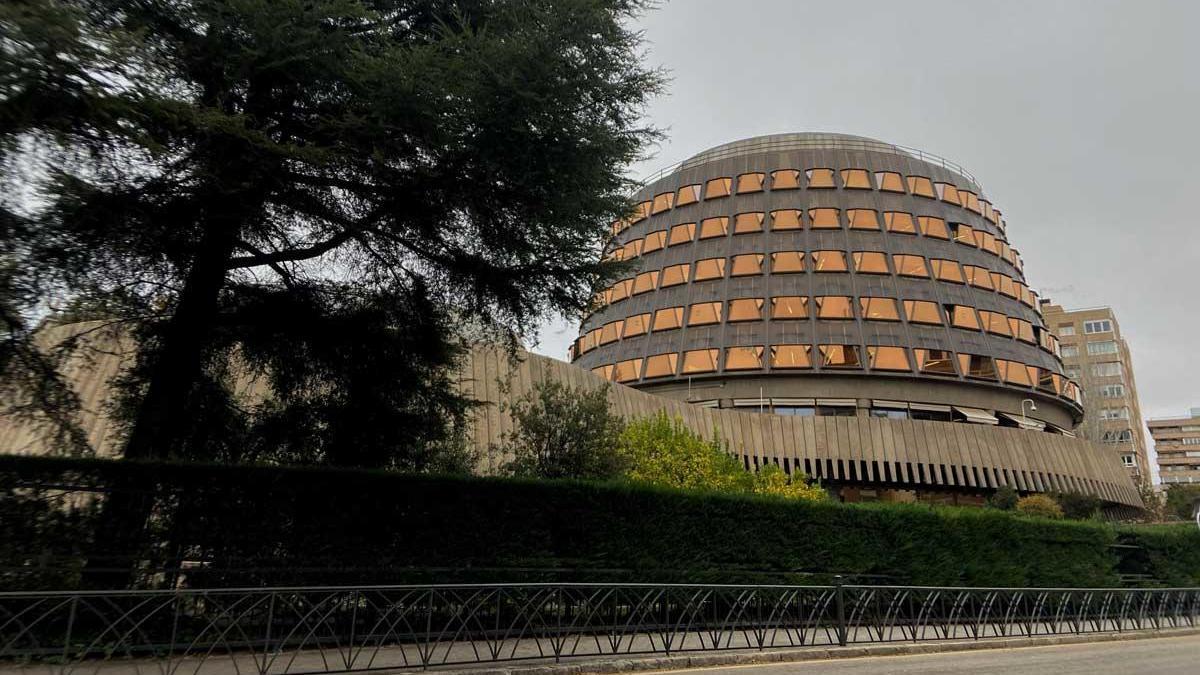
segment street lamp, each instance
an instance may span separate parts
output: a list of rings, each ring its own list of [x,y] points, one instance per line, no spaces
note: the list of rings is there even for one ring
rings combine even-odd
[[[1030,399],[1023,399],[1021,403],[1022,407],[1022,415],[1023,421],[1027,426],[1028,420],[1025,411],[1025,407],[1027,402],[1029,405],[1029,411],[1034,413],[1037,409],[1034,400]]]

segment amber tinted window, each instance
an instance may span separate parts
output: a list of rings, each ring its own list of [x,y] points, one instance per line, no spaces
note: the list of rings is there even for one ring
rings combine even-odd
[[[895,299],[879,297],[861,297],[859,300],[861,316],[865,320],[894,321],[899,321],[900,319],[898,307]]]
[[[802,226],[801,211],[797,209],[784,209],[771,212],[771,230],[792,230],[801,229]]]
[[[870,368],[874,370],[897,371],[911,371],[911,367],[906,350],[902,347],[894,346],[868,346],[867,350]]]
[[[697,261],[695,264],[694,281],[700,281],[721,278],[724,276],[725,258],[710,258]]]
[[[949,231],[945,221],[939,218],[930,216],[919,216],[918,220],[921,232],[925,236],[942,239],[950,239]]]
[[[728,315],[727,319],[731,322],[760,320],[763,318],[762,311],[764,304],[764,300],[760,298],[742,298],[729,301]]]
[[[932,259],[930,262],[934,277],[939,280],[955,283],[964,283],[964,278],[961,269],[956,261],[941,259]]]
[[[600,335],[598,340],[598,344],[603,345],[617,341],[620,337],[622,332],[623,320],[617,320],[605,324],[601,329]]]
[[[858,347],[853,345],[823,344],[818,347],[821,358],[821,366],[828,368],[862,368]]]
[[[711,179],[705,184],[705,199],[710,199],[729,196],[732,185],[732,179],[727,177]]]
[[[626,338],[645,334],[649,329],[651,315],[649,312],[628,317],[625,321],[624,332],[624,337]]]
[[[840,227],[839,210],[834,208],[813,208],[808,211],[810,227],[814,229],[836,229]]]
[[[752,172],[739,175],[737,181],[737,193],[742,194],[762,191],[765,177],[763,173]]]
[[[886,229],[891,232],[906,234],[916,234],[916,228],[914,220],[911,214],[906,212],[896,212],[890,211],[884,213],[884,217]]]
[[[993,291],[993,287],[990,274],[988,270],[976,266],[968,265],[964,265],[963,268],[967,282],[973,286]]]
[[[642,254],[648,253],[662,249],[666,243],[666,238],[667,234],[665,230],[660,230],[647,234],[644,240]]]
[[[848,271],[846,256],[844,251],[821,250],[819,251],[813,251],[814,271],[821,272],[841,272]]]
[[[724,216],[707,218],[701,221],[700,226],[699,239],[705,239],[724,236],[728,234],[729,218]]]
[[[611,381],[615,368],[612,364],[592,368],[591,372],[596,375],[607,381]]]
[[[722,302],[705,302],[692,304],[689,309],[688,318],[688,325],[692,326],[707,325],[721,322],[722,314]]]
[[[999,256],[999,247],[998,240],[991,234],[982,230],[975,230],[974,235],[976,245],[980,248]]]
[[[929,178],[920,176],[908,176],[907,181],[910,194],[926,197],[933,198],[937,197],[932,184]]]
[[[618,362],[615,366],[615,378],[617,382],[627,382],[636,380],[640,377],[643,360],[640,358]]]
[[[916,358],[917,368],[920,372],[928,374],[956,376],[953,354],[946,350],[915,349],[914,353]]]
[[[681,187],[678,191],[675,202],[677,207],[693,203],[699,201],[701,187],[700,183]]]
[[[954,204],[959,206],[959,195],[957,189],[954,185],[946,183],[937,183],[935,186],[937,192],[942,201]]]
[[[701,349],[684,352],[682,374],[690,374],[712,372],[716,371],[719,349]]]
[[[915,255],[897,254],[893,256],[893,261],[897,274],[904,276],[927,278],[929,273],[923,257]]]
[[[644,201],[636,205],[633,214],[629,220],[630,224],[638,222],[644,219],[650,215],[651,201]]]
[[[992,358],[986,356],[967,354],[959,354],[958,356],[960,371],[968,377],[996,380],[997,376],[995,365]]]
[[[1005,336],[1011,336],[1011,332],[1009,326],[1006,316],[1002,314],[985,310],[979,310],[979,317],[984,329],[988,332],[993,334]]]
[[[991,275],[993,283],[999,292],[1014,299],[1019,298],[1016,286],[1012,278],[1000,273],[993,272]]]
[[[974,231],[970,226],[962,223],[953,223],[954,235],[954,241],[970,246],[976,246]]]
[[[805,268],[805,253],[801,251],[780,251],[772,254],[771,272],[775,274],[803,272]]]
[[[585,353],[595,348],[596,336],[593,332],[589,332],[580,337],[577,342],[577,350],[580,354]]]
[[[909,322],[916,323],[940,325],[943,323],[941,314],[936,303],[930,301],[912,300],[904,300],[905,313]]]
[[[904,184],[902,176],[896,172],[876,172],[875,176],[880,190],[886,191],[904,193]]]
[[[678,358],[677,353],[668,353],[649,356],[646,360],[644,377],[647,378],[670,376],[675,374]]]
[[[833,188],[835,187],[833,170],[828,168],[814,168],[806,170],[807,186],[810,188]]]
[[[795,189],[799,187],[799,178],[800,174],[799,170],[791,169],[774,170],[771,174],[773,190]]]
[[[963,190],[959,190],[960,204],[968,209],[981,214],[982,212],[980,201],[975,193]]]
[[[1021,319],[1010,317],[1008,320],[1013,336],[1023,341],[1033,344],[1037,344],[1032,324],[1029,322]]]
[[[612,288],[611,299],[614,302],[628,298],[632,289],[633,282],[632,278],[615,283]]]
[[[816,307],[816,316],[820,319],[854,319],[853,308],[850,297],[842,296],[817,296],[812,299]]]
[[[765,215],[763,212],[747,212],[736,214],[734,221],[734,233],[737,234],[759,232],[763,231],[763,223]]]
[[[668,242],[668,246],[674,246],[690,242],[694,239],[696,223],[683,223],[672,227],[669,232]]]
[[[851,229],[857,229],[880,230],[877,212],[872,209],[848,209],[847,214],[848,221]]]
[[[632,291],[632,295],[636,295],[655,290],[657,286],[659,275],[659,271],[650,271],[638,275],[635,278]]]
[[[812,366],[810,357],[811,347],[807,345],[799,345],[779,344],[771,347],[771,367],[781,369],[808,368]]]
[[[671,192],[657,194],[653,200],[651,212],[653,214],[657,214],[670,209],[673,207],[675,195]]]
[[[778,296],[772,298],[771,318],[784,320],[795,319],[808,319],[808,298],[805,296]]]
[[[863,169],[842,169],[841,174],[844,187],[850,189],[870,189],[873,187],[871,183],[870,176],[867,170]]]
[[[687,283],[691,266],[687,263],[665,267],[662,272],[660,288],[665,288],[685,283]]]
[[[885,253],[873,251],[857,251],[852,254],[854,263],[855,271],[859,273],[878,274],[888,274],[889,270]]]
[[[658,331],[678,328],[682,325],[683,307],[674,307],[670,308],[659,309],[655,312],[653,330]]]
[[[978,330],[980,325],[974,308],[968,306],[948,304],[946,307],[948,317],[952,326],[965,329]]]
[[[727,371],[761,369],[764,348],[760,346],[738,346],[726,348],[724,368]]]
[[[996,364],[1001,378],[1004,382],[1021,386],[1033,386],[1036,373],[1030,373],[1028,368],[1023,364],[1016,362],[1001,359],[997,359]]]
[[[763,254],[742,254],[733,256],[730,273],[731,276],[745,276],[762,274],[762,263],[765,257]]]
[[[627,243],[622,247],[620,259],[625,260],[631,259],[640,255],[642,251],[643,239],[636,239]]]

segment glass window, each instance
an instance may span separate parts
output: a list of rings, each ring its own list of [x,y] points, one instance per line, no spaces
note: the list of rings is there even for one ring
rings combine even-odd
[[[844,296],[817,296],[813,298],[816,308],[816,316],[820,319],[854,319],[853,308],[850,297]]]
[[[1077,346],[1073,345],[1063,345],[1060,350],[1060,358],[1075,358],[1079,356],[1079,350]]]
[[[827,368],[862,368],[858,347],[854,345],[823,344],[818,347],[821,358],[821,366]]]
[[[621,256],[617,259],[628,260],[641,255],[643,240],[641,239],[634,239],[623,246],[621,250]]]
[[[737,193],[742,194],[762,191],[765,177],[763,173],[752,172],[739,175],[737,181]]]
[[[870,189],[873,187],[871,183],[870,176],[867,170],[863,169],[842,169],[841,174],[844,187],[848,189]]]
[[[893,262],[897,274],[904,276],[928,278],[929,274],[924,258],[916,255],[896,254],[893,257]]]
[[[717,367],[717,361],[719,353],[719,349],[701,349],[684,352],[682,374],[686,375],[691,374],[711,372],[715,372]]]
[[[814,263],[814,271],[819,272],[843,272],[848,271],[846,256],[844,251],[821,250],[812,252]]]
[[[679,188],[675,202],[676,206],[681,206],[693,203],[699,201],[701,186],[700,184],[693,184]]]
[[[705,188],[705,200],[729,196],[732,185],[732,179],[727,177],[717,178],[707,181]]]
[[[780,344],[771,347],[771,367],[775,369],[789,369],[808,368],[812,367],[810,355],[812,348],[808,345]]]
[[[1118,350],[1115,341],[1105,341],[1087,342],[1087,353],[1090,355],[1116,354]]]
[[[790,230],[801,229],[802,225],[801,214],[801,210],[797,209],[784,209],[771,212],[771,230]]]
[[[802,251],[780,251],[772,254],[771,270],[773,274],[804,272],[805,267],[805,253]]]
[[[994,334],[1009,337],[1011,336],[1010,328],[1006,316],[1002,314],[985,310],[979,310],[979,317],[984,329],[988,332]]]
[[[929,178],[920,176],[907,176],[909,192],[914,195],[932,198],[936,197],[932,183]]]
[[[617,320],[607,323],[602,327],[598,341],[598,345],[604,345],[618,340],[621,335],[623,324],[623,320]]]
[[[611,381],[615,369],[613,365],[609,364],[592,368],[591,372],[596,375],[607,381]]]
[[[814,229],[835,229],[840,228],[839,210],[835,208],[812,208],[808,212],[810,227]]]
[[[626,279],[615,283],[612,288],[611,298],[613,302],[619,301],[629,297],[632,290],[633,279]]]
[[[946,304],[946,312],[952,326],[954,327],[973,330],[980,330],[980,325],[974,308],[963,305]]]
[[[997,374],[994,362],[991,357],[968,354],[958,354],[960,369],[964,375],[968,377],[993,380],[997,379]]]
[[[974,230],[968,225],[961,223],[953,223],[954,233],[954,241],[970,246],[976,246],[974,235]]]
[[[659,276],[659,271],[651,271],[639,274],[635,278],[631,295],[635,295],[656,290]]]
[[[1029,322],[1018,318],[1010,317],[1008,320],[1010,325],[1010,329],[1014,337],[1020,340],[1033,344],[1037,344],[1034,333],[1033,325]]]
[[[1112,325],[1110,320],[1096,320],[1094,321],[1088,321],[1084,322],[1084,334],[1090,334],[1108,332],[1112,332]],[[1059,333],[1062,335],[1067,335],[1067,333]]]
[[[655,312],[653,331],[659,331],[678,328],[682,325],[683,307],[662,308]]]
[[[946,223],[943,219],[931,216],[919,216],[918,220],[921,232],[924,236],[948,240],[950,237],[948,228]]]
[[[1036,378],[1036,368],[1033,369],[1033,373],[1030,372],[1030,368],[1023,364],[1017,362],[998,359],[996,361],[1000,377],[1006,383],[1030,387],[1034,386]]]
[[[629,222],[631,224],[641,221],[650,215],[651,201],[647,200],[636,205],[632,216],[630,217]]]
[[[999,243],[995,236],[983,230],[975,230],[976,245],[982,249],[999,256],[1000,252],[999,247]]]
[[[922,324],[941,325],[943,324],[942,318],[936,303],[930,301],[914,300],[904,300],[905,313],[909,322]]]
[[[880,230],[877,212],[872,209],[849,209],[847,212],[848,221],[851,229],[855,229]]]
[[[660,288],[664,288],[687,283],[690,270],[690,264],[686,263],[665,267],[662,272]]]
[[[701,281],[720,278],[724,276],[725,258],[710,258],[700,260],[695,263],[694,281]]]
[[[765,215],[763,212],[747,212],[736,214],[734,221],[734,234],[761,232],[763,229],[763,223]]]
[[[689,309],[688,320],[688,326],[696,326],[720,323],[722,319],[722,302],[705,302],[692,304]]]
[[[934,278],[943,281],[960,284],[964,283],[964,277],[958,263],[952,260],[940,259],[931,259],[930,263],[933,271]]]
[[[1018,297],[1018,295],[1012,278],[1000,273],[994,272],[990,272],[990,276],[994,286],[1003,294],[1014,299]]]
[[[956,376],[953,354],[946,350],[915,349],[914,353],[916,358],[917,368],[921,373],[939,375]]]
[[[732,276],[745,276],[762,274],[762,263],[765,257],[763,254],[742,254],[733,256],[730,274]]]
[[[806,170],[807,185],[809,189],[820,188],[835,188],[833,169],[827,168],[814,168]]]
[[[978,214],[982,214],[982,209],[977,195],[972,192],[964,190],[959,190],[959,194],[960,204],[964,207]]]
[[[895,321],[899,321],[900,319],[898,307],[895,299],[891,298],[877,297],[862,297],[859,299],[861,315],[864,320]]]
[[[911,214],[906,212],[886,211],[884,215],[886,229],[890,232],[906,234],[916,234],[916,228],[915,223]]]
[[[795,189],[800,187],[799,181],[800,171],[793,169],[783,169],[771,172],[773,190]]]
[[[674,246],[690,242],[694,239],[696,223],[684,223],[673,226],[669,231],[668,246]]]
[[[989,290],[994,290],[988,270],[978,267],[970,265],[964,265],[963,268],[967,281],[970,285]]]
[[[762,320],[762,312],[765,301],[761,298],[741,298],[729,300],[729,306],[728,321],[730,322]]]
[[[784,320],[797,319],[808,319],[808,298],[805,296],[777,296],[772,298],[771,318]]]
[[[889,270],[885,253],[873,251],[855,251],[852,255],[856,272],[868,274],[889,274]]]
[[[727,371],[761,369],[763,365],[762,360],[764,350],[763,346],[735,346],[726,349],[724,368]]]
[[[894,346],[867,346],[869,367],[873,370],[898,371],[911,371],[911,366],[909,362],[906,350],[902,347]]]
[[[650,313],[644,313],[628,317],[625,321],[624,332],[623,337],[627,338],[644,334],[648,332],[651,318]]]
[[[669,210],[673,207],[675,196],[673,192],[667,192],[656,195],[653,200],[651,211],[652,214],[657,214]]]
[[[660,230],[647,234],[644,240],[642,252],[644,254],[659,250],[665,247],[667,234],[665,230]]]
[[[678,358],[678,354],[674,353],[667,353],[649,356],[646,360],[646,364],[644,376],[646,378],[662,377],[675,375]]]
[[[905,192],[903,179],[900,173],[894,172],[885,172],[876,172],[875,176],[880,190],[885,191],[902,193]]]
[[[728,234],[729,217],[725,216],[702,219],[700,227],[699,239],[705,239],[724,236]]]
[[[960,204],[959,194],[957,188],[951,184],[938,182],[934,185],[939,197],[942,201],[958,205]]]
[[[1057,327],[1057,334],[1060,336],[1072,336],[1076,335],[1076,332],[1074,324],[1062,324]]]
[[[618,362],[615,366],[615,377],[616,381],[622,383],[636,380],[640,377],[643,359],[637,358]]]

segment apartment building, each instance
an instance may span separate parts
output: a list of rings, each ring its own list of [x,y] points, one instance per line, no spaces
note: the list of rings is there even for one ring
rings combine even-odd
[[[1161,482],[1165,485],[1181,483],[1200,483],[1200,408],[1192,408],[1188,416],[1184,417],[1153,419],[1149,420],[1148,426],[1154,439]]]

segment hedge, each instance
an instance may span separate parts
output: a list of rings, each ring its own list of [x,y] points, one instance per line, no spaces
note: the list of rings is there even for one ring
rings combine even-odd
[[[377,471],[10,457],[0,457],[0,560],[6,588],[68,587],[79,583],[82,565],[145,568],[131,584],[149,586],[178,582],[170,572],[187,559],[185,583],[197,586],[285,584],[518,581],[764,582],[821,583],[837,573],[859,581],[929,585],[1006,586],[1111,586],[1130,576],[1148,583],[1194,585],[1200,582],[1200,533],[1180,528],[1115,527],[1101,523],[1038,520],[995,510],[888,504],[855,505],[787,501],[778,498],[678,492],[632,485],[409,475]],[[103,524],[101,506],[118,496],[144,498],[151,528],[132,546],[118,550],[95,534]],[[63,501],[63,489],[84,490]],[[109,494],[104,500],[81,496],[94,493]]]

